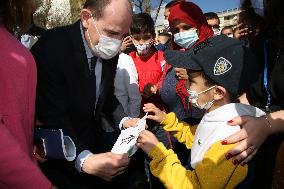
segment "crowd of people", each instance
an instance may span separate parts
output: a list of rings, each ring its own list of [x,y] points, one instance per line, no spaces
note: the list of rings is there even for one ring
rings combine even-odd
[[[31,21],[34,8],[32,0],[0,0],[0,37],[2,45],[0,60],[0,148],[2,152],[0,156],[0,188],[28,189],[58,189],[124,188],[128,189],[201,188],[284,188],[284,136],[284,88],[281,83],[284,79],[283,47],[284,26],[280,0],[244,0],[240,2],[242,11],[239,16],[237,25],[220,28],[220,21],[217,14],[212,12],[203,13],[199,6],[192,2],[181,0],[170,1],[165,7],[164,18],[165,31],[156,35],[155,30],[155,23],[148,13],[133,14],[131,3],[127,0],[86,0],[80,12],[80,19],[73,24],[48,30],[40,29]],[[43,144],[34,141],[34,131],[36,127],[61,131],[69,136],[76,149],[76,158],[72,161],[45,157]],[[134,155],[113,153],[111,150],[121,131],[136,126],[138,121],[146,115],[147,128],[139,133],[136,143],[138,150]],[[64,143],[64,151],[68,150],[68,144]]]

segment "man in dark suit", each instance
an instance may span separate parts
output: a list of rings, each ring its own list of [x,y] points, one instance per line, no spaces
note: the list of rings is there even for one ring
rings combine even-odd
[[[123,173],[127,167],[130,160],[126,154],[114,154],[109,152],[117,137],[120,132],[118,125],[125,127],[135,124],[135,119],[127,119],[122,107],[114,95],[114,78],[118,59],[117,54],[121,44],[121,39],[128,30],[131,23],[132,8],[130,3],[126,0],[87,0],[80,14],[81,20],[72,25],[54,29],[46,32],[46,33],[31,50],[37,63],[38,71],[38,80],[36,110],[37,119],[47,127],[58,128],[62,128],[66,135],[71,135],[76,145],[77,151],[77,156],[75,161],[75,165],[56,160],[50,160],[42,164],[42,168],[45,173],[54,184],[60,188],[89,188],[112,187],[111,183],[121,183],[123,179],[115,179],[113,178]],[[102,182],[113,180],[119,180],[116,182]]]

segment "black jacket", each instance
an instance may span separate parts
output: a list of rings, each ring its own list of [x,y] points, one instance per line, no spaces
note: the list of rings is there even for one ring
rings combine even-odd
[[[77,149],[77,154],[87,149],[95,153],[101,152],[95,147],[99,145],[104,145],[105,141],[100,141],[101,136],[106,131],[118,130],[118,125],[121,119],[126,116],[122,107],[114,95],[114,80],[116,69],[118,56],[110,60],[102,60],[102,76],[99,99],[95,111],[95,93],[96,83],[90,78],[89,71],[88,62],[84,46],[80,28],[80,23],[79,21],[74,24],[69,26],[53,29],[46,32],[31,50],[37,63],[38,75],[37,97],[36,104],[36,116],[38,120],[42,122],[48,127],[62,128],[65,133],[70,135],[74,138]]]

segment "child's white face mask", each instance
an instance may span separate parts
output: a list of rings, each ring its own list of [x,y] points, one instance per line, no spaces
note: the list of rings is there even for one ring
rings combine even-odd
[[[152,44],[150,43],[146,43],[144,44],[134,44],[136,48],[138,55],[143,55],[141,56],[148,54],[148,53],[151,48]]]
[[[210,109],[213,104],[214,100],[213,100],[202,105],[199,105],[197,101],[198,101],[198,97],[199,95],[208,91],[216,87],[217,86],[213,86],[205,90],[198,93],[196,91],[192,91],[188,89],[187,90],[187,91],[189,95],[189,100],[193,106],[197,108],[206,110]]]

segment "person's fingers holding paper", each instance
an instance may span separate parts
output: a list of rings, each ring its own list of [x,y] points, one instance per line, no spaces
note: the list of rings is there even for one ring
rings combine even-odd
[[[142,131],[139,135],[138,139],[137,140],[137,145],[136,143],[137,147],[143,148],[142,149],[143,151],[148,154],[152,149],[155,145],[156,146],[159,142],[155,135],[151,132],[147,130]]]
[[[166,113],[162,111],[153,104],[151,103],[146,103],[148,104],[144,104],[143,110],[145,111],[143,112],[149,112],[148,116],[146,117],[150,119],[151,119],[160,123],[164,118],[166,114],[164,114]]]
[[[119,173],[126,169],[129,164],[130,160],[130,159],[127,154],[116,154],[109,152],[105,153],[97,154],[90,155],[84,162],[82,168],[85,173],[100,177],[101,178],[105,180],[109,181]]]
[[[141,118],[133,118],[125,120],[123,124],[123,128],[126,128],[124,129],[131,127],[135,127],[137,123],[140,119]]]

